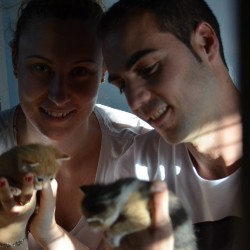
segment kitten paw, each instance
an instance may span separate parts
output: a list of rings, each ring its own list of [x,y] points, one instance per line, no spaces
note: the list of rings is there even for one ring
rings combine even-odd
[[[120,245],[121,240],[123,236],[124,235],[119,235],[115,236],[109,233],[107,233],[107,240],[111,247],[119,247]]]

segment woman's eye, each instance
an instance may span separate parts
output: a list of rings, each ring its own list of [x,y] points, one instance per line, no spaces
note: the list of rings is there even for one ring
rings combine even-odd
[[[39,182],[43,182],[43,178],[41,177],[37,177],[37,181]]]
[[[71,71],[71,74],[74,76],[86,76],[88,74],[88,70],[85,69],[85,68],[79,67],[81,68],[76,68]]]
[[[151,65],[143,68],[139,70],[139,75],[143,77],[149,75],[150,75],[156,72],[156,71],[158,67],[158,63],[155,63]]]
[[[47,65],[43,64],[37,64],[35,65],[34,66],[34,70],[39,73],[50,73],[51,71],[49,67]]]

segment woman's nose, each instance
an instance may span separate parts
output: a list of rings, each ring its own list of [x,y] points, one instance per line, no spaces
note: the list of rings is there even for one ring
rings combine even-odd
[[[55,76],[52,82],[51,83],[48,95],[48,97],[52,102],[56,104],[56,106],[62,106],[68,102],[69,102],[70,98],[69,88],[68,88],[67,84],[64,79],[60,76]]]

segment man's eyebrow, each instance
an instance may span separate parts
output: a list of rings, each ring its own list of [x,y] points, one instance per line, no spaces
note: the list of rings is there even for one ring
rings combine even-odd
[[[144,49],[146,50],[141,50],[136,52],[131,56],[126,64],[126,70],[132,69],[130,68],[139,60],[144,56],[150,53],[155,51],[155,49]]]
[[[141,50],[136,52],[133,54],[132,55],[127,62],[125,66],[125,69],[128,70],[132,68],[134,64],[138,61],[144,56],[150,53],[155,51],[155,49],[144,49],[146,50]],[[109,75],[108,80],[108,82],[112,83],[113,82],[119,77],[115,75]]]

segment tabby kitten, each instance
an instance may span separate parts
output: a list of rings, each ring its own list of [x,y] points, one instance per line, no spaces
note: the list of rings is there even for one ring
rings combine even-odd
[[[64,160],[69,160],[69,156],[65,154],[58,151],[58,150],[51,146],[39,144],[29,144],[16,146],[7,151],[0,155],[0,176],[7,178],[8,182],[9,182],[11,191],[14,196],[20,195],[24,175],[27,173],[34,173],[34,189],[38,190],[42,189],[43,185],[47,182],[52,180],[55,176],[59,166]]]
[[[152,182],[139,180],[135,178],[125,178],[110,184],[99,184],[82,186],[81,189],[84,192],[85,196],[82,201],[81,206],[82,213],[85,217],[90,227],[97,231],[107,231],[107,236],[108,240],[113,247],[119,246],[121,240],[125,235],[145,229],[151,225],[151,218],[149,208],[149,200],[151,196],[151,186]],[[197,250],[194,231],[192,222],[183,208],[179,199],[174,194],[170,193],[169,209],[174,233],[175,245],[175,250]]]

